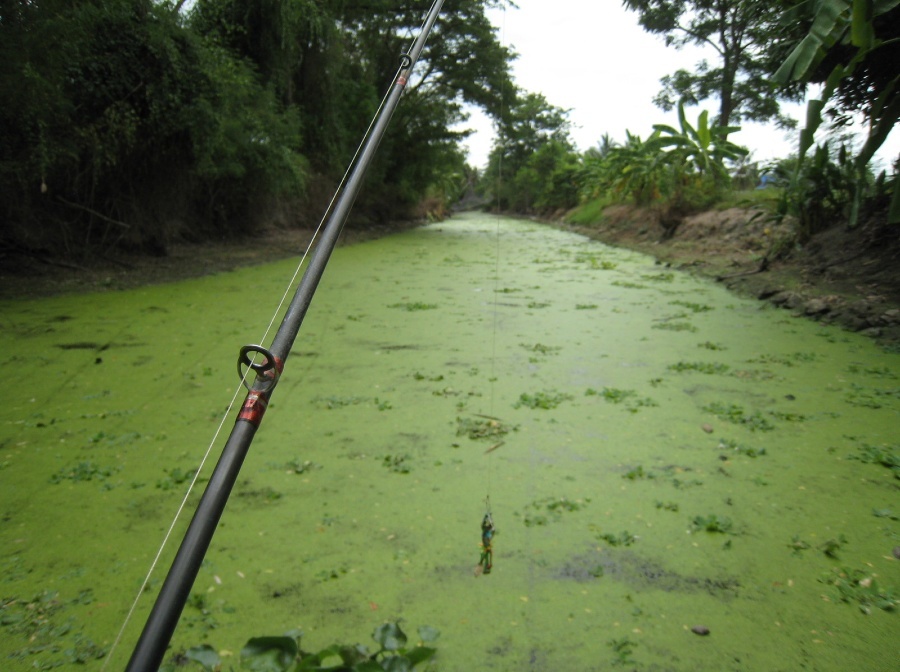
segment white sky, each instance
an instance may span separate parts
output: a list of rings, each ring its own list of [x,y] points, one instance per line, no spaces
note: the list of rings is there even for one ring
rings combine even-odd
[[[646,32],[638,25],[638,14],[625,10],[620,0],[515,0],[520,9],[494,10],[488,14],[500,30],[498,38],[520,55],[513,65],[515,83],[527,92],[542,93],[551,104],[571,111],[569,117],[574,126],[572,136],[580,152],[597,145],[604,132],[617,142],[624,142],[626,129],[644,138],[650,135],[654,123],[666,123],[678,128],[677,111],[665,112],[651,102],[661,88],[660,78],[681,68],[693,70],[697,62],[705,57],[715,64],[716,53],[711,49],[665,47],[661,37]],[[786,156],[795,151],[798,131],[785,132],[773,126],[743,122],[741,131],[729,137],[732,141],[750,148],[754,160],[764,161]],[[465,143],[471,164],[484,168],[494,134],[490,121],[475,108],[470,119],[463,127],[477,130]],[[900,153],[900,133],[895,130],[877,156],[886,164]],[[710,99],[687,111],[688,120],[693,123],[704,108],[715,116],[719,101]],[[784,105],[781,109],[794,118],[803,120],[805,105]]]

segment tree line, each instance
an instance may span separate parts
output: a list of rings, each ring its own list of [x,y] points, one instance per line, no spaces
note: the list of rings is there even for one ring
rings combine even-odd
[[[423,18],[423,3],[380,0],[198,0],[189,6],[182,0],[0,0],[0,188],[3,222],[0,237],[8,245],[73,253],[121,245],[163,255],[170,240],[214,238],[253,232],[261,223],[282,220],[303,225],[316,222],[373,116]],[[496,115],[497,92],[509,81],[510,52],[499,42],[484,12],[506,0],[456,0],[428,41],[401,106],[369,172],[366,189],[355,209],[358,219],[379,222],[412,217],[426,200],[438,208],[459,186],[466,169],[459,143],[464,133],[450,129],[464,119],[463,104],[475,104]]]
[[[266,223],[316,224],[420,24],[425,7],[408,0],[33,0],[0,0],[0,192],[3,210],[0,244],[75,254],[124,246],[161,255],[172,240],[198,240],[250,234]],[[539,94],[519,90],[509,76],[515,53],[500,43],[486,13],[510,0],[453,0],[438,22],[371,169],[353,216],[358,223],[377,223],[439,214],[473,184],[501,210],[552,213],[597,198],[663,205],[674,227],[681,213],[702,206],[728,186],[747,153],[730,138],[742,120],[792,122],[781,114],[779,101],[803,99],[808,83],[822,83],[822,99],[811,101],[797,155],[773,168],[788,185],[780,210],[799,217],[809,236],[839,210],[855,222],[865,197],[895,195],[893,212],[900,213],[895,176],[871,176],[867,165],[900,116],[900,15],[895,0],[623,0],[642,26],[674,48],[690,43],[710,45],[717,59],[666,76],[655,102],[663,109],[679,109],[679,128],[656,124],[645,136],[629,132],[623,142],[601,137],[596,147],[579,153],[571,142],[568,114]],[[460,145],[466,104],[480,106],[494,121],[498,136],[483,172],[468,165]],[[838,126],[862,114],[871,130],[863,148],[813,147],[813,133],[825,119]],[[711,101],[714,109],[689,120],[684,108]]]
[[[689,43],[708,46],[717,58],[697,64],[695,71],[680,70],[664,77],[655,103],[664,110],[678,109],[679,128],[657,124],[644,135],[629,130],[623,142],[604,136],[595,147],[579,153],[572,144],[567,113],[537,96],[522,97],[499,125],[499,138],[492,151],[487,173],[504,179],[485,180],[485,191],[502,209],[539,213],[563,211],[586,202],[627,202],[659,208],[664,235],[671,235],[685,214],[711,204],[738,180],[740,187],[754,186],[761,172],[768,171],[784,189],[774,215],[796,217],[801,242],[837,221],[857,225],[864,205],[888,214],[889,221],[900,222],[900,189],[896,188],[898,164],[876,176],[870,168],[871,159],[900,118],[900,14],[897,0],[727,0],[623,0],[624,7],[635,12],[640,25],[676,49]],[[763,167],[748,161],[747,150],[732,141],[741,121],[773,122],[786,129],[797,124],[781,112],[780,102],[803,100],[809,83],[823,86],[821,97],[810,101],[795,154]],[[841,130],[860,117],[869,129],[861,147],[841,136]],[[836,138],[815,147],[814,132],[827,120]],[[684,107],[702,104],[708,100],[716,112],[701,111],[696,121],[688,120]]]

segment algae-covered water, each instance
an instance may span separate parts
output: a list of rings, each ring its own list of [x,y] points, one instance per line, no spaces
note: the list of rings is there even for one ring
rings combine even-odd
[[[900,360],[864,338],[803,320],[653,263],[652,259],[528,222],[471,215],[335,251],[173,639],[173,651],[207,642],[234,661],[247,638],[302,628],[305,648],[317,650],[336,642],[366,644],[378,624],[397,620],[412,636],[421,624],[441,630],[434,670],[896,670],[900,637],[900,564],[891,551],[900,544],[898,428]],[[99,670],[195,470],[238,383],[235,361],[241,344],[257,342],[296,262],[283,262],[161,287],[0,304],[3,404],[0,408],[0,668],[13,670],[85,663],[78,669]],[[124,667],[177,545],[172,542],[107,669]],[[474,577],[487,495],[498,531],[491,575]]]

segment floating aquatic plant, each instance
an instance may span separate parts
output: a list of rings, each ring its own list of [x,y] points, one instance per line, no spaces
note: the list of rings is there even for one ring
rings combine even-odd
[[[426,303],[422,302],[406,302],[404,303],[397,303],[389,305],[390,308],[398,308],[410,312],[429,310],[438,308],[437,304]]]
[[[720,402],[714,402],[703,407],[703,410],[714,414],[720,419],[734,424],[743,425],[752,431],[771,431],[775,427],[768,421],[757,411],[748,415],[740,405],[734,404],[727,405]]]
[[[837,568],[832,572],[821,577],[819,581],[835,588],[837,599],[843,603],[856,603],[864,614],[870,614],[873,608],[892,611],[900,604],[900,598],[892,588],[881,587],[877,581],[876,576],[867,571],[858,569],[845,568]]]
[[[766,448],[755,448],[741,444],[731,439],[721,439],[718,448],[721,450],[730,450],[737,453],[751,458],[755,458],[766,454]]]
[[[364,645],[351,645],[334,644],[317,652],[306,652],[301,647],[302,634],[298,629],[282,635],[251,638],[240,652],[240,668],[262,672],[293,672],[323,670],[344,670],[348,672],[370,672],[374,670],[389,670],[398,671],[411,670],[433,658],[437,650],[431,645],[440,637],[440,631],[427,625],[418,628],[419,642],[411,646],[407,636],[397,623],[384,623],[376,628],[372,636],[380,648],[373,653]],[[217,672],[222,669],[223,660],[214,647],[204,644],[187,650],[168,661],[160,668],[160,672],[175,672],[186,662],[195,662],[208,672]]]
[[[589,503],[591,499],[577,500],[572,500],[565,497],[547,497],[532,502],[526,506],[526,511],[523,517],[523,523],[528,527],[545,525],[551,522],[556,522],[560,520],[563,514],[578,511]]]
[[[495,439],[506,435],[511,431],[516,431],[517,427],[506,424],[497,418],[489,417],[465,418],[461,417],[457,417],[457,436],[462,436],[464,435],[473,440],[488,439]]]
[[[596,536],[597,540],[605,541],[610,547],[631,546],[638,538],[637,536],[629,533],[626,529],[617,535],[610,533],[601,533]]]
[[[847,538],[843,533],[836,538],[832,538],[827,540],[820,545],[819,548],[826,556],[834,559],[838,559],[838,551],[842,549],[848,542]]]
[[[900,479],[900,453],[897,445],[889,445],[875,446],[864,442],[856,454],[848,455],[848,459],[855,460],[865,463],[878,464],[891,470],[896,478]]]
[[[395,473],[407,474],[412,470],[408,462],[411,458],[409,454],[395,455],[388,454],[382,457],[382,466]]]
[[[698,331],[698,328],[689,323],[685,322],[673,322],[667,321],[658,323],[652,325],[651,328],[656,329],[674,331],[685,331],[694,332]]]
[[[539,409],[550,410],[557,407],[563,402],[572,399],[573,395],[552,390],[550,391],[541,391],[534,394],[522,393],[518,401],[512,405],[515,408],[526,407],[532,409]]]
[[[704,304],[702,304],[680,300],[669,301],[670,305],[678,305],[687,308],[695,313],[707,312],[713,310],[711,306]]]
[[[692,519],[690,527],[691,531],[704,531],[712,533],[731,534],[733,525],[731,519],[727,517],[720,517],[716,514],[711,514],[707,516],[696,516]]]
[[[104,481],[113,475],[117,469],[112,467],[99,465],[90,461],[82,461],[71,467],[61,469],[50,477],[50,482],[54,484],[59,484],[67,480],[73,482]]]
[[[716,374],[723,374],[727,372],[729,368],[727,365],[719,363],[701,362],[687,362],[681,361],[675,364],[670,365],[666,368],[673,371],[680,372],[693,371],[709,375]]]

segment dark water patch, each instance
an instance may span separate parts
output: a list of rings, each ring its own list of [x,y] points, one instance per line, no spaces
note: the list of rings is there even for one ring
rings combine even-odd
[[[593,551],[572,556],[559,567],[551,570],[552,577],[558,580],[571,580],[582,582],[610,579],[623,583],[636,590],[658,590],[670,593],[685,593],[692,594],[703,593],[722,599],[729,600],[738,597],[741,586],[740,580],[734,577],[693,576],[674,571],[653,560],[646,558],[631,550],[608,549],[603,552]]]
[[[145,346],[147,344],[141,342],[119,343],[113,342],[102,344],[94,342],[85,341],[81,342],[76,342],[55,344],[55,347],[64,350],[93,350],[101,352],[114,348],[124,348]]]
[[[55,347],[65,350],[77,350],[81,349],[88,350],[100,350],[102,346],[101,344],[92,342],[77,342],[71,343],[56,344]]]

